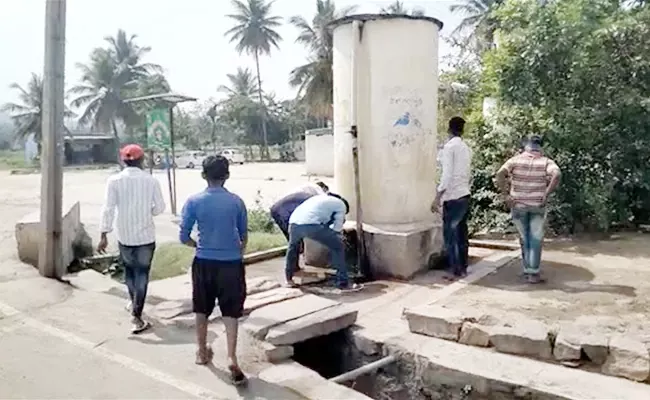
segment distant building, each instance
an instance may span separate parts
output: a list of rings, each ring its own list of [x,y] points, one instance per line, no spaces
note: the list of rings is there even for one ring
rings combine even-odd
[[[71,130],[69,134],[64,137],[64,159],[66,165],[93,164],[97,164],[116,163],[117,142],[112,134],[108,134],[100,132],[95,132],[87,130]]]

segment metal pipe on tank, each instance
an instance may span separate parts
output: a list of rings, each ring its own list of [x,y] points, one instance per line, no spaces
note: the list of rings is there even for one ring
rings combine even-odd
[[[359,165],[359,154],[358,127],[357,123],[358,113],[358,57],[363,24],[358,20],[352,21],[353,39],[353,43],[351,51],[351,85],[350,118],[351,127],[350,132],[353,138],[352,143],[352,149],[354,176],[354,186],[356,205],[357,260],[357,265],[363,275],[366,279],[370,279],[371,272],[367,262],[365,241],[363,231],[363,217],[361,195]]]

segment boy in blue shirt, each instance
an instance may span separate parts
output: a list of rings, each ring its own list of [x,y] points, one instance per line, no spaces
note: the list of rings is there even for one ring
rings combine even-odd
[[[190,197],[183,207],[180,229],[180,242],[197,249],[192,267],[193,310],[196,316],[196,324],[198,348],[196,363],[202,365],[209,363],[213,356],[213,351],[207,344],[208,319],[218,301],[226,332],[230,374],[234,384],[242,384],[246,382],[246,378],[239,366],[236,353],[238,326],[238,320],[243,314],[244,303],[246,298],[246,285],[243,255],[247,242],[247,211],[242,198],[222,187],[229,176],[229,164],[227,159],[222,156],[210,156],[203,160],[202,176],[207,182],[208,186],[205,190]],[[199,235],[198,242],[191,238],[191,233],[196,223]]]

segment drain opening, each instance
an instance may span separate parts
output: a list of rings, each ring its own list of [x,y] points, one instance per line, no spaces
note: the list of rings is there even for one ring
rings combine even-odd
[[[330,379],[344,373],[357,368],[357,366],[347,330],[342,330],[326,335],[310,339],[306,341],[294,344],[294,353],[293,360],[306,367],[316,372],[325,378]]]

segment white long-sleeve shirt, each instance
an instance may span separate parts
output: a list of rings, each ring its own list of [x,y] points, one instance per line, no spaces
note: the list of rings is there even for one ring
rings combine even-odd
[[[151,175],[141,169],[133,167],[128,167],[108,179],[104,204],[101,214],[100,232],[107,233],[112,231],[115,218],[115,211],[117,211],[117,236],[119,243],[128,246],[136,246],[148,244],[155,242],[155,228],[153,217],[162,213],[166,207],[159,182]]]
[[[472,153],[470,149],[467,145],[461,138],[456,136],[451,138],[445,145],[442,150],[441,159],[442,172],[438,189],[439,192],[444,191],[441,198],[442,202],[461,198],[470,194],[471,164]]]

